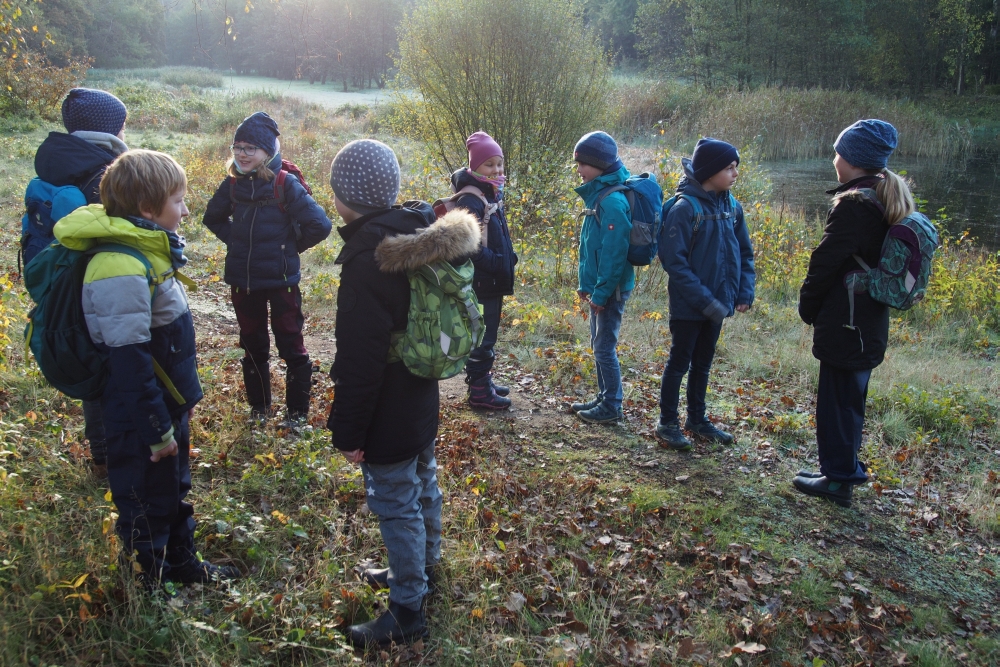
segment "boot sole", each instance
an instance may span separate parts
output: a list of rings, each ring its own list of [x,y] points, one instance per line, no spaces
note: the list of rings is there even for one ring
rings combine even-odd
[[[837,497],[817,491],[809,487],[804,487],[800,486],[793,481],[793,485],[795,489],[807,496],[821,498],[834,503],[841,507],[850,508],[852,504],[851,500]]]
[[[469,401],[470,407],[481,409],[493,410],[498,411],[510,409],[510,405],[503,406],[499,406],[488,403],[476,403]]]
[[[585,416],[580,412],[575,413],[582,421],[593,424],[615,424],[623,420],[625,418],[616,416],[612,418],[598,419],[590,418]]]

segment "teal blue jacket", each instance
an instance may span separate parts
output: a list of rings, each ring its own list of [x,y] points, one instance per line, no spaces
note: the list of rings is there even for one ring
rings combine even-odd
[[[602,202],[600,212],[601,222],[599,226],[595,215],[586,215],[580,235],[578,285],[578,291],[590,294],[591,303],[603,307],[618,287],[623,292],[633,290],[635,283],[634,270],[627,257],[631,227],[631,214],[626,198],[620,191],[607,196]],[[603,175],[575,189],[588,209],[593,209],[599,193],[608,187],[625,183],[631,173],[623,166],[619,171]]]

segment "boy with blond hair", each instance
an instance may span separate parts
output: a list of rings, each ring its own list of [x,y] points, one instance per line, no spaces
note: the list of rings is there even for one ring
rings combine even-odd
[[[83,277],[82,304],[90,338],[108,354],[108,382],[101,400],[108,446],[108,473],[112,496],[119,513],[116,530],[123,547],[122,560],[129,561],[149,589],[163,582],[192,583],[239,576],[235,568],[215,566],[197,557],[193,542],[194,529],[193,506],[184,500],[191,486],[189,462],[189,422],[203,394],[198,377],[194,328],[179,270],[186,262],[183,237],[177,232],[188,211],[184,201],[187,183],[183,168],[167,154],[142,149],[123,153],[106,171],[99,189],[103,203],[80,207],[54,226],[55,239],[72,250],[88,251],[105,244],[115,244],[93,255]]]

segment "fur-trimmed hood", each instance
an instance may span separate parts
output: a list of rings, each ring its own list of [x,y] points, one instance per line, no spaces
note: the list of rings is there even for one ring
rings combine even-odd
[[[454,209],[430,225],[413,233],[388,237],[381,241],[375,251],[375,260],[381,272],[392,273],[414,270],[424,265],[440,261],[454,262],[474,255],[479,249],[481,238],[481,232],[476,218],[464,209]]]

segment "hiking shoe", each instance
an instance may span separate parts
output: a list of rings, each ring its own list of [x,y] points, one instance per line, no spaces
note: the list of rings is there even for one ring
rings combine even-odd
[[[587,410],[583,410],[576,413],[579,418],[588,423],[604,424],[615,423],[623,419],[623,412],[621,408],[613,408],[606,402],[602,402],[594,407]]]
[[[380,569],[370,569],[364,570],[361,574],[361,580],[375,590],[388,589],[388,580],[389,568],[382,568]],[[425,566],[425,574],[427,578],[428,595],[437,591],[435,566]]]
[[[208,583],[227,580],[239,579],[242,575],[237,567],[231,566],[220,566],[214,565],[207,561],[193,560],[184,565],[170,568],[169,580],[178,583]]]
[[[424,615],[423,604],[419,605],[418,609],[414,610],[390,600],[388,610],[377,618],[366,623],[349,626],[348,631],[348,639],[356,648],[364,648],[372,646],[382,646],[394,643],[399,644],[407,644],[417,639],[428,636]]]
[[[824,476],[815,478],[797,477],[793,480],[793,485],[797,490],[806,495],[824,498],[833,502],[842,507],[851,507],[853,485],[829,480]]]
[[[660,423],[656,428],[656,436],[668,447],[676,451],[690,451],[693,446],[690,440],[687,439],[680,428],[679,421],[675,420],[666,424]]]
[[[601,402],[601,397],[596,397],[588,402],[576,402],[571,404],[571,410],[575,413],[592,410],[592,409],[597,407]]]
[[[692,434],[701,439],[726,445],[733,443],[734,439],[733,435],[717,428],[709,421],[694,423],[688,421],[685,425],[686,430],[690,431]]]
[[[507,397],[510,393],[510,387],[506,385],[498,385],[494,383],[493,378],[491,373],[490,376],[490,383],[494,393],[501,397]]]
[[[470,387],[470,391],[468,400],[470,407],[495,410],[507,410],[511,405],[511,399],[497,394],[492,387],[490,374],[476,380],[471,381],[467,378]]]

